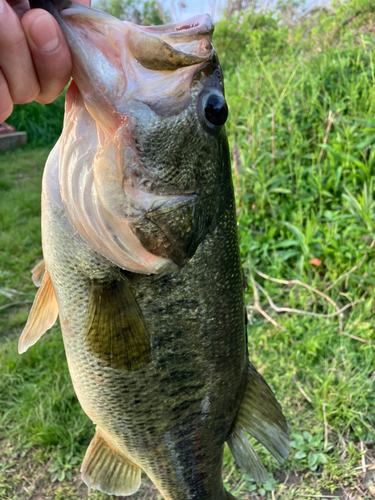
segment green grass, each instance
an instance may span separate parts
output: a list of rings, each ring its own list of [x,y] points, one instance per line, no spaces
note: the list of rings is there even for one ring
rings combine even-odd
[[[363,28],[363,19],[372,23],[368,1],[347,3],[332,15],[310,19],[310,32],[304,22],[291,29],[275,22],[272,16],[250,16],[239,30],[224,22],[217,27],[216,40],[226,74],[226,93],[231,115],[228,131],[233,154],[241,255],[248,282],[250,358],[274,390],[287,416],[293,445],[288,461],[281,467],[257,447],[271,473],[266,485],[256,485],[236,467],[227,449],[224,460],[225,482],[239,500],[278,497],[284,500],[323,493],[355,498],[369,498],[361,468],[364,453],[365,464],[375,463],[375,414],[374,285],[375,189],[374,48],[373,31]],[[17,355],[17,340],[26,319],[35,290],[29,272],[41,257],[40,232],[40,181],[48,148],[28,148],[0,154],[0,307],[14,301],[22,304],[0,310],[0,499],[30,498],[37,493],[44,499],[87,498],[87,492],[79,480],[78,466],[94,430],[76,401],[68,373],[58,325],[22,356]],[[258,286],[259,306],[280,325],[275,327],[255,309],[254,283],[257,282],[278,306],[314,312],[317,316],[275,312]],[[275,283],[259,275],[257,271],[283,281],[300,280],[325,293],[340,308],[354,302],[340,317],[322,318],[337,309],[323,297],[296,284]],[[99,493],[89,492],[89,499],[105,498]],[[147,498],[157,498],[157,493],[149,487]],[[27,471],[31,486],[23,479],[22,467]],[[142,490],[134,498],[144,498]],[[354,20],[344,24],[355,12]],[[344,277],[359,262],[360,266]]]
[[[33,102],[26,105],[15,105],[11,116],[7,119],[7,123],[16,127],[18,131],[26,131],[28,135],[28,143],[34,146],[50,146],[54,144],[60,135],[63,122],[65,91],[52,103],[47,105],[43,105],[36,102]]]
[[[42,257],[40,221],[40,196],[42,172],[48,150],[44,148],[34,149],[27,149],[9,152],[0,156],[0,172],[2,192],[0,199],[0,270],[1,274],[0,289],[0,308],[6,304],[15,302],[16,306],[0,310],[0,330],[1,334],[0,363],[1,370],[0,387],[0,437],[7,437],[26,447],[39,444],[64,447],[75,452],[80,443],[80,437],[86,424],[86,437],[88,427],[74,395],[67,370],[63,346],[57,326],[47,334],[47,342],[41,342],[26,356],[18,356],[16,338],[24,326],[36,289],[30,279],[30,271]]]

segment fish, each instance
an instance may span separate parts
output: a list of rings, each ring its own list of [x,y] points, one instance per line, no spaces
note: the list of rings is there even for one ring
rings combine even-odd
[[[96,427],[80,471],[85,485],[111,495],[132,496],[140,487],[142,470],[151,480],[165,500],[224,500],[235,499],[223,486],[222,465],[225,442],[239,466],[257,481],[265,481],[268,473],[250,441],[249,435],[264,445],[281,464],[289,454],[289,443],[286,419],[270,387],[249,361],[243,273],[238,243],[235,202],[225,125],[228,115],[222,69],[212,44],[213,22],[209,15],[200,15],[183,22],[160,26],[137,26],[91,8],[65,0],[58,3],[33,1],[32,6],[47,8],[56,18],[71,50],[73,62],[72,81],[67,91],[63,130],[45,165],[42,184],[42,237],[43,259],[32,271],[33,281],[39,288],[18,345],[21,354],[33,345],[59,318],[70,375],[80,405]]]

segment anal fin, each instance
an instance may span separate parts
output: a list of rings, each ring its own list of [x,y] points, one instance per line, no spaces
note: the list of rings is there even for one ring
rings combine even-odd
[[[252,477],[256,482],[264,482],[267,478],[267,472],[261,460],[247,438],[242,430],[235,426],[230,435],[227,442],[233,456],[237,464],[241,469]]]
[[[88,448],[81,468],[82,479],[88,487],[99,490],[109,495],[126,496],[134,494],[139,489],[141,481],[141,469],[122,455],[109,444],[100,429],[97,427],[95,435]]]
[[[26,352],[29,347],[35,344],[44,333],[53,326],[56,321],[58,314],[58,305],[52,283],[49,275],[47,271],[44,271],[43,278],[38,291],[36,295],[26,324],[19,341],[18,350],[20,354]]]
[[[239,465],[244,468],[237,459],[239,456],[242,465],[244,461],[244,455],[247,445],[243,444],[243,440],[247,438],[243,435],[243,431],[245,431],[264,445],[277,460],[282,464],[289,454],[289,441],[287,425],[280,405],[277,401],[272,391],[264,379],[249,362],[248,369],[248,378],[245,393],[231,433],[228,439],[228,443],[231,449],[233,455]],[[248,459],[249,463],[254,463],[253,450],[248,449]],[[237,450],[240,445],[242,451],[242,455],[237,454],[233,442],[238,443]],[[257,472],[253,472],[253,478]]]

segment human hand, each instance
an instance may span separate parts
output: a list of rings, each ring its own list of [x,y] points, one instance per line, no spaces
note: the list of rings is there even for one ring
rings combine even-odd
[[[30,10],[28,0],[0,0],[0,123],[10,116],[14,104],[22,104],[35,101],[45,104],[51,102],[58,96],[69,81],[72,63],[69,48],[55,19],[47,11],[40,9]],[[90,6],[90,0],[74,0],[78,3]]]

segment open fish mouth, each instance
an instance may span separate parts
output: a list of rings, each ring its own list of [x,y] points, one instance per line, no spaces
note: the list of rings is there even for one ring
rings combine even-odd
[[[167,108],[172,112],[180,111],[188,100],[190,88],[194,76],[204,64],[211,60],[215,54],[212,44],[213,22],[208,14],[196,16],[185,22],[161,26],[145,27],[121,21],[107,14],[88,7],[70,2],[69,7],[60,12],[59,23],[71,49],[73,57],[73,77],[85,99],[86,104],[110,110],[111,116],[124,113],[124,107],[129,100],[139,100],[152,104],[168,101],[161,107],[168,115]],[[105,121],[108,121],[108,113],[105,113]]]
[[[86,28],[92,23],[101,23],[100,33],[109,35],[117,30],[121,35],[116,37],[118,42],[121,38],[128,46],[134,57],[146,68],[162,70],[174,70],[180,67],[207,61],[213,53],[212,36],[214,27],[212,19],[208,14],[195,16],[187,21],[173,24],[158,26],[139,26],[129,22],[123,22],[101,11],[71,2],[71,7],[61,11],[62,17],[71,24],[77,19],[82,27],[86,24]]]
[[[145,35],[138,33],[134,38],[130,40],[130,49],[135,57],[140,61],[142,65],[151,69],[175,69],[181,66],[187,66],[207,61],[212,54],[213,48],[211,38],[214,29],[212,19],[207,13],[203,15],[196,16],[184,22],[161,26],[144,27],[125,22],[125,24],[138,30]],[[158,40],[164,42],[163,46],[158,42],[149,39],[150,36],[159,38]]]
[[[120,268],[137,273],[150,274],[176,271],[189,257],[200,240],[187,235],[176,248],[170,246],[169,222],[165,221],[155,229],[155,212],[159,209],[166,218],[176,219],[176,210],[186,212],[186,206],[190,207],[191,233],[198,224],[200,236],[204,234],[214,217],[196,220],[194,186],[185,186],[183,190],[170,187],[140,161],[135,137],[138,122],[146,116],[148,121],[178,115],[190,106],[196,74],[216,56],[212,44],[213,22],[209,15],[196,16],[185,22],[162,26],[145,27],[122,21],[100,11],[73,2],[69,2],[54,12],[72,53],[73,65],[72,75],[74,81],[67,94],[64,128],[60,141],[59,162],[59,179],[61,198],[70,222],[88,245]],[[152,212],[153,223],[146,217]],[[147,233],[156,231],[152,238]]]

